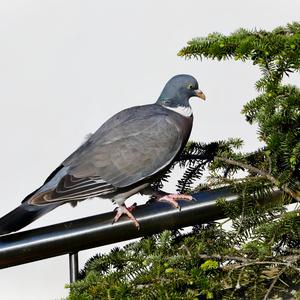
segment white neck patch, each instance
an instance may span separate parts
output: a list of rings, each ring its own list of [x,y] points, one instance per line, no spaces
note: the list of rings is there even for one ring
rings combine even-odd
[[[188,107],[182,106],[172,107],[166,106],[162,106],[165,107],[167,109],[171,110],[185,117],[190,117],[193,113],[192,109],[189,105]]]

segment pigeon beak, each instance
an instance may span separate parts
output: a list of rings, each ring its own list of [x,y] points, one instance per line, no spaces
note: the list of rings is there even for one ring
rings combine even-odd
[[[206,100],[206,97],[204,93],[200,90],[195,90],[195,96],[201,98],[202,100]]]

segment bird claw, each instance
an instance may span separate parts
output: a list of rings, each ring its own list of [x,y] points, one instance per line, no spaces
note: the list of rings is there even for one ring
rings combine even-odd
[[[156,201],[166,202],[170,204],[172,206],[180,211],[181,211],[181,207],[178,203],[177,201],[179,200],[190,201],[194,200],[194,198],[192,196],[183,194],[165,194],[161,196],[156,198]]]
[[[117,212],[112,222],[112,224],[114,224],[120,219],[122,215],[127,215],[128,218],[133,221],[135,226],[136,226],[138,230],[140,229],[140,225],[136,219],[131,212],[137,207],[137,203],[134,203],[133,205],[127,208],[125,205],[120,206],[115,209],[116,213]]]

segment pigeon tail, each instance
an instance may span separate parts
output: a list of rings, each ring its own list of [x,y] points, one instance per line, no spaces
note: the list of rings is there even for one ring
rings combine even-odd
[[[26,226],[43,215],[47,213],[55,208],[60,205],[56,203],[47,205],[39,206],[31,205],[25,202],[4,216],[0,220],[0,235],[7,234],[18,230]]]

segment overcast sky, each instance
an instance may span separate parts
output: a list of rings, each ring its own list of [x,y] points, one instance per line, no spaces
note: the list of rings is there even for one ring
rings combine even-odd
[[[270,29],[299,19],[300,0],[210,1],[175,0],[165,1],[116,1],[40,0],[31,1],[1,0],[0,5],[0,35],[1,39],[0,54],[0,134],[2,142],[0,150],[1,184],[0,216],[17,207],[25,196],[38,187],[43,181],[84,139],[87,134],[94,131],[113,114],[127,107],[155,102],[168,78],[180,73],[187,73],[196,77],[207,98],[206,103],[191,99],[195,120],[191,139],[198,141],[207,142],[230,137],[241,137],[245,139],[245,150],[255,150],[259,144],[256,138],[256,128],[246,123],[240,111],[244,103],[257,95],[253,85],[259,76],[258,69],[249,63],[245,64],[236,62],[188,61],[176,55],[189,39],[217,31],[227,34],[241,27]],[[0,271],[0,298],[6,300],[27,299],[34,300],[59,299],[67,294],[64,284],[68,282],[68,256],[63,256]],[[60,207],[30,225],[26,229],[38,227],[112,210],[114,206],[107,200],[95,200],[82,202],[74,209],[67,205]],[[108,246],[79,253],[81,266],[94,252],[107,251]],[[292,81],[299,81],[299,77],[293,76]]]

